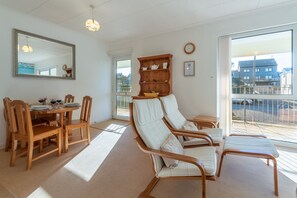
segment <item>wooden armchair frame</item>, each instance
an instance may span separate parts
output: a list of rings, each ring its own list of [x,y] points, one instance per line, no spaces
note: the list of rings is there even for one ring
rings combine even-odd
[[[216,144],[214,144],[212,137],[208,134],[202,131],[195,131],[195,132],[187,130],[179,129],[175,129],[169,124],[167,120],[163,118],[163,120],[166,125],[170,130],[171,132],[177,136],[182,136],[187,137],[198,138],[206,140],[209,143],[203,144],[187,146],[183,146],[186,148],[190,148],[199,146],[203,146],[207,145],[212,146],[219,146]]]
[[[217,178],[214,176],[206,176],[206,172],[205,171],[204,166],[199,160],[199,159],[189,156],[172,153],[154,149],[152,149],[146,146],[138,132],[136,128],[135,123],[133,117],[133,103],[129,103],[130,115],[130,120],[132,128],[136,135],[135,139],[139,148],[145,153],[149,154],[152,161],[153,161],[152,156],[153,155],[174,159],[185,162],[190,163],[194,165],[200,170],[201,174],[201,176],[174,176],[164,177],[164,179],[198,179],[202,180],[202,198],[206,198],[206,180],[211,180],[213,181]],[[161,178],[159,178],[155,176],[150,182],[146,188],[139,196],[140,197],[153,197],[149,195],[150,193],[153,189],[160,179]],[[187,132],[175,130],[176,131],[172,131],[173,134],[178,135],[183,135],[191,137],[200,138],[202,138],[208,141],[210,146],[211,144],[212,146],[211,140],[206,137],[208,136],[202,136],[196,133],[192,132]],[[154,168],[153,171],[155,172]]]
[[[201,137],[203,140],[202,136],[204,136],[211,140],[213,146],[218,146],[221,144],[219,143],[215,143],[212,137],[208,133],[203,131],[204,130],[199,128],[201,128],[198,123],[194,119],[190,119],[186,118],[182,115],[186,121],[194,123],[194,125],[198,128],[196,129],[200,129],[199,131],[195,131],[194,133],[201,135]],[[170,123],[170,122],[165,119],[163,119],[167,126],[171,131],[178,131],[182,132],[187,133],[193,132],[193,131],[180,129],[175,129]],[[207,143],[203,144],[204,143],[200,143],[196,145],[186,145],[185,148],[190,148],[200,146],[204,146],[209,144]],[[165,112],[166,115],[166,110],[164,101],[162,101],[162,97],[157,98],[160,100],[163,106],[163,109]],[[171,95],[173,95],[175,99],[175,97],[172,93]],[[214,127],[212,128],[216,128],[218,127]],[[188,135],[184,135],[182,136],[186,136]],[[210,142],[209,141],[205,139],[208,142]],[[191,137],[190,135],[189,137]]]

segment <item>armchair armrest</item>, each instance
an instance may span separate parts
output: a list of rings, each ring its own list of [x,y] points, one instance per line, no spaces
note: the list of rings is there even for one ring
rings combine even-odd
[[[172,128],[170,124],[163,118],[163,120],[166,125],[171,131],[174,135],[184,136],[196,138],[205,139],[209,144],[211,146],[213,145],[213,141],[210,135],[202,131],[196,131],[194,132],[186,130],[179,129],[179,130]]]
[[[210,135],[209,135],[204,132],[196,132],[195,130],[195,132],[184,130],[180,130],[172,129],[172,133],[175,135],[180,136],[185,136],[194,138],[198,138],[206,140],[210,146],[213,146],[213,141]]]
[[[153,155],[157,155],[161,157],[164,157],[177,160],[182,161],[193,164],[194,165],[200,169],[202,179],[204,180],[206,179],[206,175],[205,171],[204,166],[199,160],[199,159],[192,157],[184,155],[162,151],[154,149],[148,148],[148,147],[144,145],[143,141],[138,137],[135,138],[140,149],[145,153]]]

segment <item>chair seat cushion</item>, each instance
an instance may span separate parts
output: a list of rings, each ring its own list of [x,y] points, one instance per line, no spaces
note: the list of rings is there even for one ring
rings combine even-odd
[[[222,129],[218,128],[206,128],[208,129],[204,129],[197,131],[200,132],[204,132],[211,136],[212,139],[214,144],[218,144],[222,141],[223,137],[223,133]],[[189,146],[203,144],[207,144],[209,143],[205,140],[196,138],[188,138],[190,139],[183,142],[183,146]]]
[[[161,150],[164,151],[178,154],[182,154],[184,153],[182,145],[180,143],[176,137],[172,134],[170,134],[166,140],[165,140],[161,146]],[[163,160],[166,166],[170,168],[173,168],[177,166],[179,161],[174,159],[168,158],[163,157]]]
[[[259,153],[270,154],[274,156],[274,157],[278,157],[280,155],[279,154],[270,139],[266,138],[249,137],[245,136],[229,136],[225,138],[224,150],[228,150],[245,151],[253,153]]]
[[[209,146],[207,147],[200,147],[194,148],[184,149],[184,155],[194,157],[198,159],[204,166],[205,171],[207,176],[213,176],[216,174],[217,166],[217,160],[216,151],[215,147],[211,147]],[[163,166],[157,177],[161,177],[180,176],[201,176],[201,173],[198,167],[192,164],[181,161],[179,161],[178,165],[174,168],[169,168],[165,166]]]

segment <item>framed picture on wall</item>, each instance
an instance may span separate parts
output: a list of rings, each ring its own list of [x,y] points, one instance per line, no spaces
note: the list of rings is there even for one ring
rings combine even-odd
[[[187,61],[185,62],[184,63],[184,76],[195,76],[195,61]]]

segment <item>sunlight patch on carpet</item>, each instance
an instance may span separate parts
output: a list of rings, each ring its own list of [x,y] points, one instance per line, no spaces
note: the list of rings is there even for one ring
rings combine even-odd
[[[41,187],[38,188],[27,197],[30,198],[41,198],[39,197],[46,198],[52,198],[52,196],[45,190]]]
[[[278,149],[279,156],[277,159],[277,167],[279,172],[280,172],[290,179],[296,183],[297,183],[297,171],[296,167],[297,161],[297,153],[280,149]],[[274,164],[271,159],[270,162],[270,166],[272,166],[272,168]],[[265,163],[267,162],[266,159],[260,159]]]
[[[90,145],[88,146],[63,167],[80,178],[88,182],[99,168],[122,135],[126,128],[126,127],[110,126],[117,124],[112,124],[106,128],[109,130],[116,129],[114,132],[104,131],[98,135],[95,139],[92,140]]]

